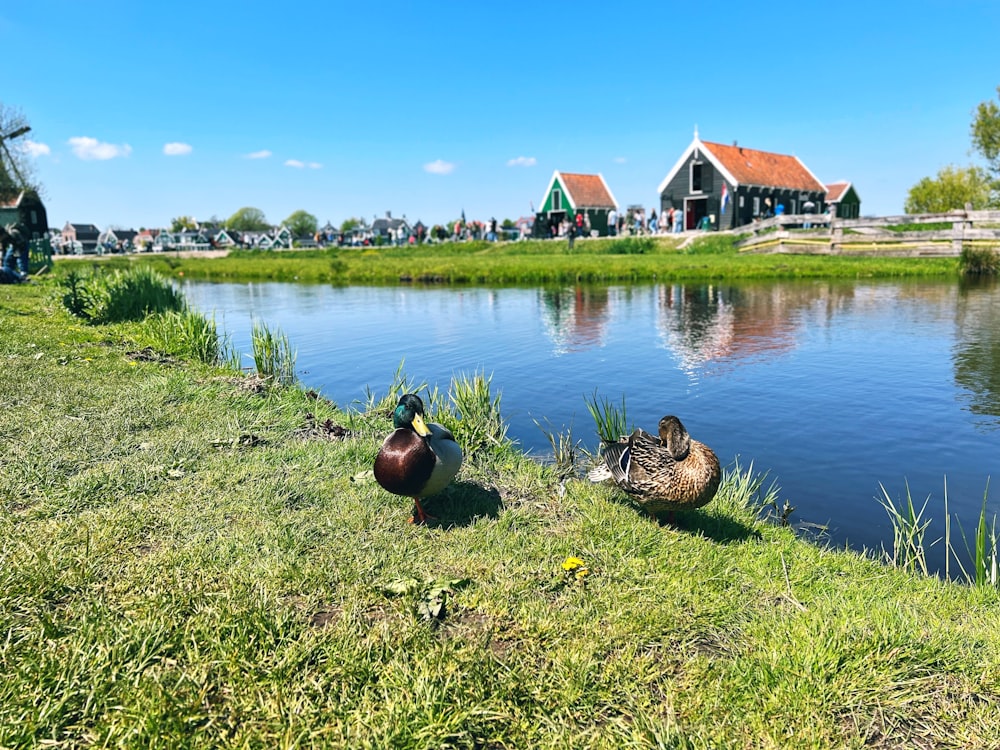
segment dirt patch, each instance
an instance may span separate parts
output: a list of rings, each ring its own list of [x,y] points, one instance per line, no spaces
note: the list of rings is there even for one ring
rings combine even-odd
[[[319,422],[313,413],[306,412],[303,425],[294,431],[295,435],[303,439],[342,440],[351,436],[351,432],[345,427],[335,423],[330,419]]]

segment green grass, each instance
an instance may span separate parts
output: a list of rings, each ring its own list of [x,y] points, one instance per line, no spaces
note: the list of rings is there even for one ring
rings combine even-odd
[[[454,484],[426,505],[441,521],[422,529],[406,523],[411,503],[383,492],[371,478],[372,460],[391,423],[385,409],[348,410],[295,387],[255,388],[251,378],[191,360],[134,356],[152,321],[90,326],[64,311],[53,283],[0,288],[0,356],[6,367],[0,386],[0,635],[0,747],[380,747],[420,748],[993,747],[1000,745],[1000,636],[995,624],[1000,592],[915,575],[861,556],[813,545],[758,517],[770,494],[750,468],[728,467],[718,498],[701,510],[679,515],[680,528],[659,526],[610,487],[580,481],[489,439],[470,452]],[[455,384],[441,384],[431,417],[458,420]],[[484,390],[483,376],[471,376],[470,402],[489,416],[497,396]],[[382,390],[412,384],[401,370],[373,390],[371,402],[383,404]],[[305,428],[328,421],[347,429],[343,438]]]
[[[852,278],[931,276],[955,276],[959,270],[956,259],[738,254],[733,247],[733,237],[709,233],[680,251],[675,238],[586,239],[577,241],[570,252],[568,243],[555,241],[445,243],[415,247],[342,248],[280,252],[262,251],[237,251],[224,258],[183,258],[164,253],[94,261],[60,260],[56,265],[61,271],[76,264],[127,263],[148,266],[169,277],[223,280],[274,280],[345,284],[433,283],[438,284],[526,284],[634,281],[699,281],[780,278]]]

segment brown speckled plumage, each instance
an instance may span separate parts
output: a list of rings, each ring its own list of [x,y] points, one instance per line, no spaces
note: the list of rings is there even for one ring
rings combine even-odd
[[[693,509],[705,505],[716,495],[721,479],[721,468],[717,457],[709,447],[691,438],[678,418],[668,415],[659,421],[659,438],[639,429],[602,449],[605,465],[595,478],[610,478],[653,515],[672,511]]]

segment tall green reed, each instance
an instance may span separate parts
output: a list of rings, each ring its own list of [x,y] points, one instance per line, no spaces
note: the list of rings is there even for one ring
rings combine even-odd
[[[594,420],[599,437],[605,443],[610,443],[618,441],[620,437],[629,434],[630,430],[628,422],[625,398],[623,394],[620,407],[611,403],[606,397],[599,397],[596,390],[591,397],[584,396],[585,402],[589,412]]]
[[[914,504],[907,484],[905,501],[894,501],[880,483],[883,498],[877,498],[886,510],[893,526],[894,538],[892,551],[883,549],[883,558],[891,565],[927,575],[926,549],[942,540],[945,547],[945,581],[960,580],[975,586],[1000,586],[1000,535],[995,514],[990,518],[987,514],[989,479],[987,483],[975,531],[968,536],[957,517],[953,521],[950,509],[947,482],[945,477],[944,490],[944,537],[927,544],[926,533],[931,521],[924,515],[930,495],[918,511]],[[957,525],[958,534],[962,537],[966,563],[954,541],[953,523]],[[951,567],[953,559],[961,575],[953,579]]]
[[[906,486],[906,502],[894,501],[883,485],[879,484],[882,494],[878,500],[888,514],[893,527],[894,534],[892,551],[882,550],[891,565],[911,571],[927,574],[925,538],[930,521],[924,515],[930,496],[925,500],[919,511],[916,510],[907,481]]]
[[[296,380],[295,371],[296,352],[291,348],[287,336],[277,328],[272,329],[263,321],[254,321],[251,333],[252,355],[257,375],[277,385],[292,385]]]

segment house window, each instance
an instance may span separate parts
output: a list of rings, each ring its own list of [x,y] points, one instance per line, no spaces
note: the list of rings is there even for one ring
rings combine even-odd
[[[753,196],[753,216],[760,216],[760,196]]]
[[[561,199],[561,191],[555,188],[552,195],[552,211],[558,211],[562,210]]]
[[[693,162],[690,166],[690,193],[701,193],[703,190],[703,164],[699,162]]]
[[[740,209],[744,208],[745,202],[744,198],[746,197],[742,195],[740,195],[738,200],[738,204]]]

